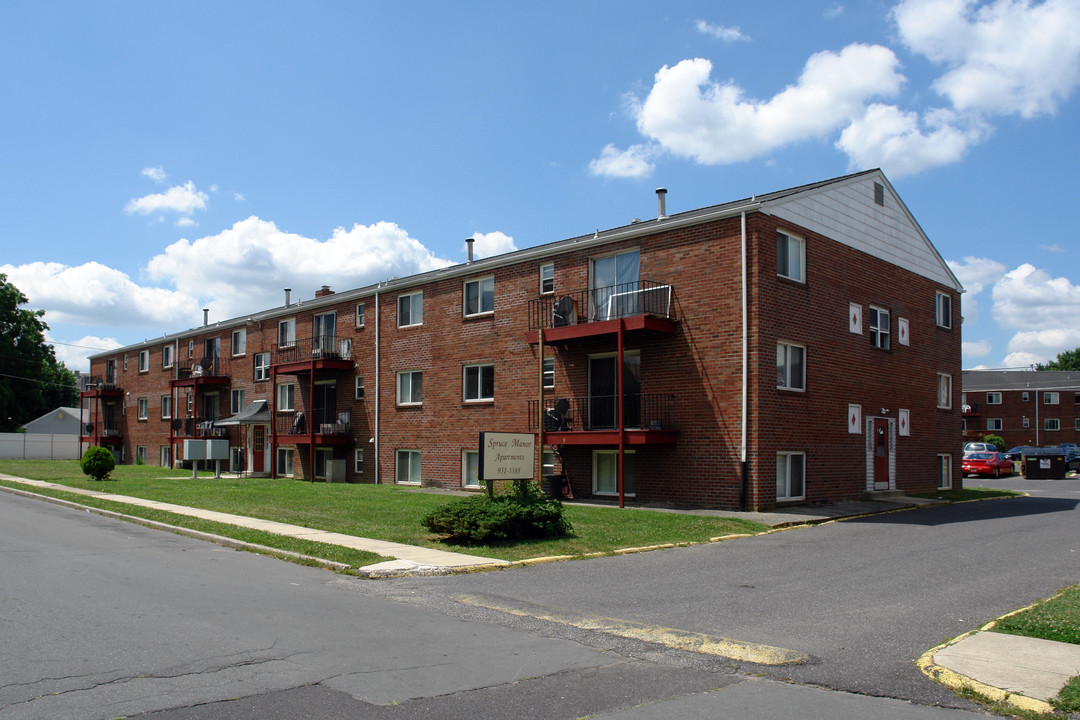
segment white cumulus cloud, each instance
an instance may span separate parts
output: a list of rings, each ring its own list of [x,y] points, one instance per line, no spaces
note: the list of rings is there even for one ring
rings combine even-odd
[[[209,197],[206,193],[198,190],[191,180],[183,185],[173,186],[161,193],[150,194],[142,197],[129,200],[124,209],[126,213],[146,215],[161,212],[171,212],[183,215],[189,215],[198,210],[204,210]]]
[[[489,233],[481,233],[477,232],[472,235],[474,242],[474,258],[478,259],[502,254],[514,251],[518,249],[515,244],[513,238],[499,231]],[[467,249],[463,245],[463,252]]]
[[[608,144],[602,149],[600,157],[593,160],[589,163],[590,172],[595,175],[623,178],[647,177],[654,168],[653,158],[658,155],[659,149],[655,146],[636,144],[625,150],[620,150],[612,144]]]
[[[726,42],[749,41],[749,37],[743,34],[739,27],[730,27],[711,24],[703,20],[698,20],[696,23],[697,30],[702,33]]]
[[[154,167],[150,167],[144,168],[141,172],[142,175],[157,183],[164,183],[168,176],[161,165]]]

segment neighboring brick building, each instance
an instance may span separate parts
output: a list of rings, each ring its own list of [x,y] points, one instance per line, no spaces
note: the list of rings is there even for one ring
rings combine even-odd
[[[479,431],[538,432],[545,409],[544,471],[565,470],[577,497],[606,497],[690,506],[763,508],[789,502],[820,502],[854,498],[875,490],[929,491],[959,483],[960,419],[960,285],[881,172],[875,170],[666,217],[661,190],[659,218],[344,292],[318,291],[315,298],[282,306],[94,356],[91,371],[101,382],[83,395],[94,428],[85,439],[112,446],[127,460],[140,453],[149,462],[176,463],[184,437],[228,436],[236,470],[351,481],[475,487]]]
[[[986,434],[991,433],[1003,437],[1007,448],[1023,445],[1042,447],[1069,443],[1080,444],[1080,372],[1060,371],[994,371],[973,370],[962,372],[962,402],[964,440],[979,440]]]

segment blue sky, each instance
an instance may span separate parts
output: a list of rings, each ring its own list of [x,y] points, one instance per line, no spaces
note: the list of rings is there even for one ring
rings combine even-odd
[[[58,357],[74,369],[88,370],[86,355],[201,325],[204,306],[214,322],[282,303],[285,286],[304,299],[325,283],[340,291],[465,260],[464,238],[476,236],[478,255],[492,255],[620,225],[656,214],[655,187],[667,186],[669,214],[880,166],[964,286],[964,367],[1024,367],[1080,345],[1080,276],[1073,209],[1080,184],[1080,0],[705,3],[649,2],[448,3],[300,2],[37,2],[0,5],[0,135],[5,139],[0,174],[0,268],[45,314]]]

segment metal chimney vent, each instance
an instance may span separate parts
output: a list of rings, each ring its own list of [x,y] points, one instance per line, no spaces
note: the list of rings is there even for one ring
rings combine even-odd
[[[658,219],[663,219],[667,217],[666,210],[666,197],[667,189],[662,187],[655,190],[658,200]]]

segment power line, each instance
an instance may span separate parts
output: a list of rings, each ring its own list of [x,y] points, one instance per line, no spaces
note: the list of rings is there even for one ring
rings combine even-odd
[[[11,375],[4,373],[0,373],[0,377],[1,377],[38,383],[44,385],[59,387],[79,389],[78,383],[73,384],[63,383]]]

